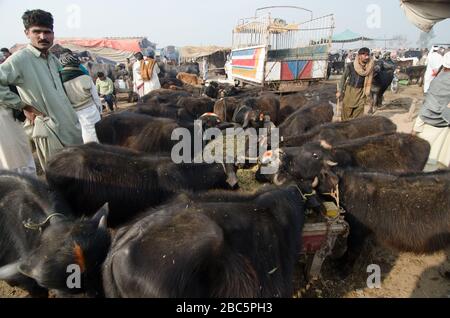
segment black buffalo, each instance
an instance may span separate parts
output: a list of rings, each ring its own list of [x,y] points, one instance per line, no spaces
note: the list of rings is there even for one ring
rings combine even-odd
[[[302,93],[295,93],[297,94],[293,94],[282,96],[280,99],[280,107],[279,122],[280,124],[284,122],[288,117],[296,111],[308,105],[307,100],[304,94]]]
[[[280,134],[285,137],[298,135],[303,134],[310,130],[316,126],[326,123],[331,122],[334,116],[333,107],[328,103],[330,102],[319,102],[318,104],[313,102],[309,105],[295,112],[291,115],[279,126],[280,130]]]
[[[407,134],[394,133],[382,135],[372,136],[339,143],[332,147],[325,142],[312,142],[296,148],[284,148],[281,150],[271,152],[272,157],[268,156],[266,160],[268,165],[276,162],[280,167],[278,173],[273,176],[275,182],[283,182],[281,180],[293,178],[296,180],[313,180],[320,175],[321,171],[334,166],[345,167],[359,167],[371,170],[392,173],[403,173],[423,171],[428,159],[430,151],[430,146],[428,142],[418,137]]]
[[[215,114],[217,114],[222,121],[230,122],[233,121],[233,117],[236,110],[241,104],[241,100],[237,98],[233,97],[225,97],[216,102],[213,110]]]
[[[110,212],[109,225],[116,226],[131,219],[139,212],[146,208],[160,204],[182,190],[198,192],[213,189],[230,189],[236,186],[237,182],[233,169],[221,164],[175,164],[169,156],[148,155],[123,148],[96,144],[88,144],[82,146],[67,148],[54,156],[47,165],[46,174],[49,185],[61,193],[76,213],[81,214],[91,214],[104,204],[109,203]]]
[[[347,140],[356,139],[379,134],[383,134],[395,132],[397,130],[397,126],[392,121],[385,117],[379,116],[368,116],[342,122],[328,123],[315,127],[306,133],[300,135],[289,137],[284,137],[282,144],[283,147],[299,147],[308,142],[325,140],[329,144],[333,145],[339,142],[343,142]]]
[[[242,105],[244,105],[262,114],[270,116],[270,120],[276,125],[280,125],[279,115],[280,117],[280,103],[278,99],[274,94],[268,93],[264,93],[257,97],[253,97],[247,98],[242,101]]]
[[[29,292],[32,297],[47,297],[49,289],[54,290],[61,294],[87,294],[91,296],[101,296],[101,282],[100,267],[107,254],[110,244],[110,237],[106,228],[107,212],[102,210],[90,219],[76,219],[63,199],[49,189],[44,182],[7,172],[0,172],[0,280],[4,280],[12,286],[18,286]],[[70,265],[77,265],[80,272],[80,286],[71,286],[67,284],[71,270]]]
[[[382,105],[383,99],[384,94],[388,88],[391,84],[393,80],[396,67],[395,63],[389,59],[381,59],[376,62],[374,70],[374,74],[373,81],[371,89],[372,101],[371,107],[369,113],[373,113]]]
[[[166,118],[174,119],[174,120],[178,119],[178,112],[180,108],[176,105],[172,104],[162,104],[158,103],[154,103],[142,104],[137,106],[132,109],[128,109],[128,110],[138,114],[149,115],[147,116]]]
[[[102,144],[119,146],[128,148],[134,150],[152,154],[156,153],[170,155],[174,146],[180,141],[171,139],[176,129],[181,129],[186,130],[190,138],[191,152],[191,158],[195,157],[194,151],[196,131],[202,132],[210,128],[217,128],[221,130],[234,126],[228,123],[223,123],[215,113],[206,113],[196,118],[199,122],[195,123],[191,115],[187,115],[187,117],[175,119],[151,116],[133,112],[123,112],[108,116],[96,124],[97,137]],[[178,108],[178,111],[186,109]],[[205,145],[206,141],[201,141]],[[154,108],[153,111],[158,112]]]
[[[346,218],[350,225],[351,230],[348,240],[348,251],[338,264],[344,273],[348,273],[361,250],[368,235],[374,234],[376,239],[385,246],[400,251],[420,254],[433,253],[439,250],[448,248],[450,244],[450,171],[442,171],[431,173],[416,173],[397,175],[348,169],[340,169],[333,173],[326,173],[321,176],[320,192],[327,193],[339,183],[339,196],[341,204],[347,212]]]
[[[152,211],[134,223],[119,229],[116,236],[110,253],[104,264],[103,275],[105,294],[109,297],[139,297],[146,298],[165,297],[170,298],[215,297],[219,298],[292,297],[293,272],[301,246],[301,234],[304,221],[305,204],[297,187],[291,186],[285,188],[264,190],[254,195],[221,192],[190,198],[183,196],[170,204]]]
[[[94,126],[100,143],[104,144],[128,147],[135,143],[135,139],[144,131],[146,127],[176,127],[178,126],[175,120],[164,118],[158,118],[126,111],[111,115],[104,118]],[[154,134],[153,138],[158,138]],[[160,149],[151,149],[157,151]]]
[[[189,97],[193,95],[185,91],[174,90],[168,89],[157,89],[142,97],[142,98],[138,103],[138,105],[146,105],[154,103],[165,104],[176,104],[180,98],[185,97]]]
[[[211,113],[214,111],[214,107],[215,101],[207,97],[198,98],[194,97],[183,97],[178,101],[177,106],[181,108],[178,112],[178,120],[184,122],[193,123],[193,121],[199,119],[203,114],[207,113]]]

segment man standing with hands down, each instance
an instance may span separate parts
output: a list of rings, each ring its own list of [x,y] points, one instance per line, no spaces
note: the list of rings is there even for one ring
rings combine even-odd
[[[354,62],[347,64],[344,74],[341,79],[337,94],[336,96],[338,100],[344,95],[343,100],[343,107],[342,120],[344,121],[357,118],[364,115],[364,109],[371,91],[374,72],[374,61],[370,56],[370,50],[367,48],[361,48],[358,52],[358,54]]]

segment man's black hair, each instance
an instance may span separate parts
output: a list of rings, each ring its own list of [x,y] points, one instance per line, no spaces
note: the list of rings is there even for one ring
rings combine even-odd
[[[97,75],[100,79],[101,78],[105,76],[106,75],[102,72],[98,72]]]
[[[5,48],[1,48],[0,51],[4,53],[10,53],[9,49]]]
[[[361,48],[358,52],[358,55],[366,54],[370,55],[370,49],[366,47]]]
[[[29,10],[24,13],[22,17],[23,23],[26,30],[34,26],[39,26],[48,28],[52,30],[53,30],[53,26],[54,20],[52,14],[48,12],[38,9],[36,10]]]

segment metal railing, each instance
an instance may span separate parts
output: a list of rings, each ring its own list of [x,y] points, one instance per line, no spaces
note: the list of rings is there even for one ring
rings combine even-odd
[[[334,26],[334,15],[332,14],[301,23],[295,24],[288,24],[279,19],[273,19],[269,13],[258,17],[242,19],[233,31],[233,49],[265,45],[271,50],[278,50],[300,48],[318,45],[331,44]]]

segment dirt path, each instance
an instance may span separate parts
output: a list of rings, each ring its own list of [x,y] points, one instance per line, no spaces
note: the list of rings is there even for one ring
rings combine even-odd
[[[322,280],[311,285],[308,290],[303,290],[303,297],[361,298],[450,298],[450,278],[444,276],[444,271],[450,268],[450,251],[437,253],[432,255],[417,255],[406,253],[397,254],[381,247],[370,244],[358,261],[351,275],[345,279],[341,280],[334,266],[328,261],[324,266]],[[368,265],[378,265],[381,269],[381,288],[371,289],[367,287],[367,281],[371,273],[367,273]]]
[[[446,265],[450,265],[447,259],[447,253],[443,252],[428,256],[419,256],[407,253],[398,255],[396,260],[392,259],[392,268],[389,273],[384,273],[385,276],[380,289],[369,289],[367,288],[349,293],[346,297],[374,297],[413,298],[450,298],[450,280],[446,279],[441,275],[440,270]]]
[[[392,92],[388,91],[385,95],[383,106],[380,110],[376,112],[376,115],[381,115],[389,118],[398,125],[398,132],[411,133],[416,118],[424,99],[422,87],[415,85],[405,87],[400,87],[398,94],[393,94]]]
[[[4,282],[2,281],[0,281],[0,298],[22,298],[27,296],[29,294],[18,288],[12,288]]]

